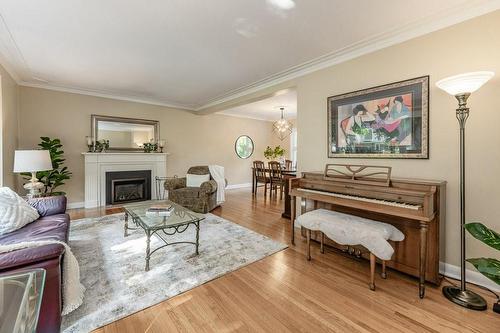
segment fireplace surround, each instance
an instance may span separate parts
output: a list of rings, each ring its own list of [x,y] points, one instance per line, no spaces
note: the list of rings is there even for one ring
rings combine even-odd
[[[167,159],[168,153],[145,153],[123,152],[107,152],[105,153],[83,153],[85,161],[85,208],[103,207],[107,205],[106,190],[106,173],[110,172],[125,171],[150,171],[150,183],[148,187],[151,199],[156,199],[154,184],[155,177],[167,177]]]

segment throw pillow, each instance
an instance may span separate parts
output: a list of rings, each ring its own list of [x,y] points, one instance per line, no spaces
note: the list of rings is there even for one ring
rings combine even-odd
[[[36,209],[29,205],[27,202],[8,187],[0,187],[0,235],[15,231],[32,222],[39,218],[39,215]]]
[[[203,175],[187,174],[186,177],[186,186],[189,187],[200,187],[202,183],[203,183],[210,180],[210,174]]]

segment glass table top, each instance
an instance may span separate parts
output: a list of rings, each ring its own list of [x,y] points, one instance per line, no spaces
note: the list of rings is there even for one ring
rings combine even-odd
[[[29,271],[3,275],[0,276],[0,333],[9,332],[19,333],[23,332],[35,332],[37,327],[38,319],[45,281],[45,269],[35,269]]]
[[[195,222],[203,220],[206,217],[202,214],[193,212],[190,210],[177,204],[167,200],[151,200],[143,202],[127,204],[123,206],[124,209],[136,223],[140,224],[145,229],[152,230],[168,228]],[[157,206],[161,205],[172,205],[173,207],[170,216],[147,216],[146,213],[151,206]]]

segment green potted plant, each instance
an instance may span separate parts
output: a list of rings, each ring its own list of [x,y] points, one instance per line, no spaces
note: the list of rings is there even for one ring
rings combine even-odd
[[[157,151],[158,147],[157,143],[151,142],[147,142],[149,143],[143,143],[143,148],[145,153],[151,153]]]
[[[484,224],[475,222],[466,224],[465,225],[466,230],[475,238],[487,245],[499,251],[500,251],[500,234],[491,229],[487,228]],[[467,262],[471,263],[479,272],[500,286],[500,260],[493,258],[486,258],[482,257],[480,258],[473,258],[467,259]]]
[[[64,164],[65,160],[64,157],[64,153],[60,139],[51,139],[48,137],[41,137],[41,142],[37,145],[43,150],[48,150],[50,154],[53,169],[46,171],[40,171],[36,173],[36,177],[44,184],[44,188],[42,190],[42,196],[50,196],[65,195],[66,193],[62,191],[54,191],[59,187],[65,184],[65,181],[70,179],[72,174]],[[21,174],[27,179],[31,179],[31,174],[27,173]]]
[[[286,152],[286,150],[279,145],[274,148],[274,154],[275,158],[282,160],[282,158],[284,163],[284,156]]]
[[[109,140],[102,139],[104,140],[95,141],[95,151],[103,153],[104,152],[109,149],[110,143],[109,145]]]
[[[269,146],[268,145],[264,152],[264,157],[269,160],[273,159],[274,157],[274,149],[273,149]]]
[[[279,158],[283,158],[286,152],[286,150],[279,145],[274,148],[272,148],[269,146],[268,145],[264,152],[264,157],[269,160],[273,160]]]

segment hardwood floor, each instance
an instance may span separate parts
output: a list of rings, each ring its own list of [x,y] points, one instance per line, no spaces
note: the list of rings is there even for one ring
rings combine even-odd
[[[473,288],[489,301],[489,309],[484,313],[464,309],[449,302],[442,296],[440,287],[428,285],[425,299],[419,300],[417,280],[388,269],[388,280],[376,279],[377,289],[374,293],[368,289],[369,263],[364,260],[355,260],[327,248],[324,254],[320,254],[318,244],[313,245],[311,262],[305,260],[305,240],[296,233],[296,247],[291,247],[189,291],[103,327],[95,331],[99,333],[156,332],[385,332],[500,332],[500,316],[491,311],[492,298],[487,292]],[[214,210],[215,214],[279,241],[289,243],[290,230],[289,221],[281,218],[282,201],[266,199],[260,194],[254,199],[248,189],[227,191],[225,207]],[[70,210],[72,219],[120,212],[119,208],[103,210]]]

